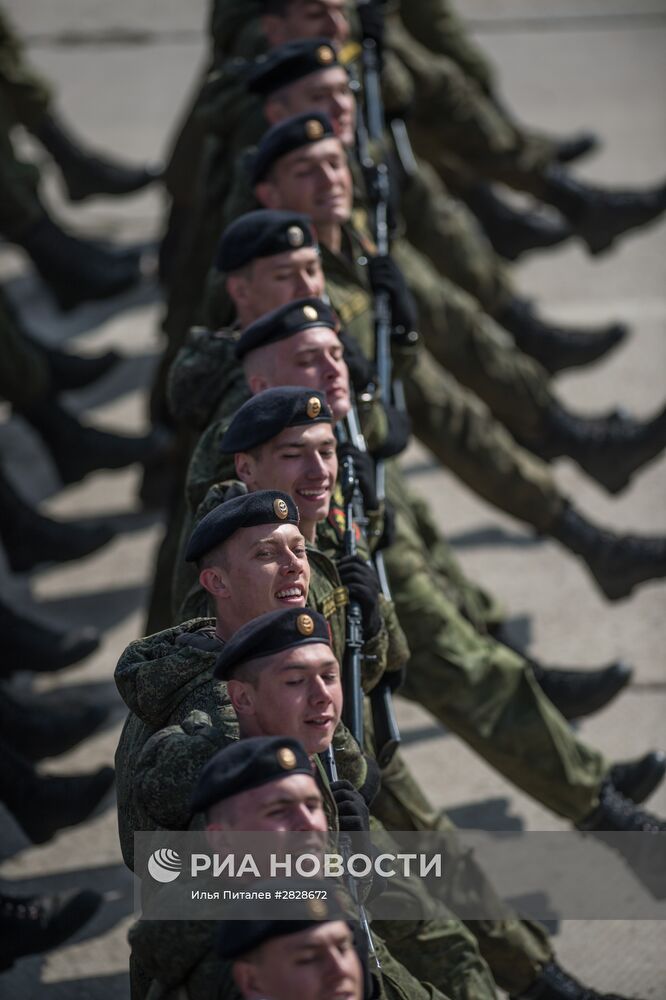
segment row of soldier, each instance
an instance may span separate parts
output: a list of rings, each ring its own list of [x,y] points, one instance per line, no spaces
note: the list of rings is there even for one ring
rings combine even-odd
[[[394,5],[276,0],[250,5],[219,1],[213,7],[211,67],[178,138],[167,179],[174,201],[161,264],[168,291],[167,348],[152,394],[152,415],[175,428],[179,463],[166,537],[158,558],[147,637],[129,645],[116,667],[116,684],[130,711],[116,755],[120,836],[124,859],[134,869],[134,833],[169,829],[308,831],[317,828],[322,799],[329,830],[452,831],[451,822],[433,808],[399,751],[391,755],[379,731],[376,694],[388,690],[418,702],[519,788],[581,830],[663,831],[663,821],[637,807],[663,778],[664,756],[653,752],[634,762],[609,762],[568,724],[613,700],[631,676],[622,662],[585,672],[546,667],[506,644],[500,601],[465,576],[426,504],[408,489],[396,459],[413,433],[469,487],[579,555],[609,601],[666,571],[665,539],[615,536],[591,523],[557,487],[548,461],[566,453],[609,492],[617,492],[664,447],[664,412],[643,423],[620,414],[586,420],[565,409],[550,377],[568,367],[589,364],[619,343],[627,331],[619,323],[594,331],[554,328],[521,300],[468,205],[498,218],[499,204],[485,182],[500,179],[556,206],[566,221],[535,215],[553,239],[578,234],[596,254],[625,231],[663,212],[664,191],[610,193],[577,184],[561,163],[585,147],[522,134],[478,80],[456,91],[456,69],[436,51],[443,3]],[[324,996],[495,997],[499,987],[515,997],[600,997],[561,969],[546,930],[506,908],[501,920],[463,922],[451,914],[443,886],[429,885],[419,921],[373,921],[371,946],[378,968],[355,938],[366,982],[355,985],[348,944],[316,944],[325,925],[271,922],[138,922],[130,932],[132,986],[137,996],[160,995]],[[387,130],[358,163],[359,132],[371,116],[371,84],[362,69],[368,49],[382,54]],[[363,637],[364,744],[354,740],[349,685],[348,626],[352,609],[360,613]],[[392,359],[404,389],[406,410],[377,375],[376,305],[390,303]],[[389,165],[392,251],[384,254],[376,239],[377,177],[366,170],[368,158]],[[493,885],[461,851],[455,862],[462,889],[495,899]],[[351,460],[362,502],[354,555],[349,552],[348,482],[340,472]],[[496,238],[508,256],[517,256],[526,237],[517,215]],[[285,772],[306,753],[318,790]],[[373,563],[380,555],[393,598],[387,601]],[[312,980],[298,966],[302,953],[311,955]],[[385,467],[385,497],[376,480],[377,463]],[[403,886],[405,909],[415,889]],[[335,771],[325,769],[332,745]]]
[[[146,465],[145,495],[168,479],[171,497],[167,534],[158,560],[148,632],[122,655],[115,678],[130,712],[117,755],[119,822],[124,859],[132,868],[134,831],[183,828],[202,825],[234,829],[309,829],[327,804],[326,825],[349,832],[367,828],[450,831],[450,822],[434,810],[398,752],[387,764],[369,721],[362,749],[340,723],[347,611],[360,608],[364,639],[363,692],[392,689],[422,704],[508,779],[557,814],[586,830],[656,830],[664,823],[637,807],[663,778],[663,756],[612,763],[574,734],[567,721],[603,708],[627,683],[631,673],[622,662],[586,672],[547,668],[507,645],[500,601],[465,576],[426,504],[408,490],[396,459],[413,433],[473,490],[579,556],[610,601],[666,573],[666,540],[613,534],[591,523],[557,485],[548,462],[563,453],[614,494],[666,444],[665,413],[643,423],[619,413],[593,419],[573,415],[558,398],[551,377],[561,369],[593,363],[627,335],[621,323],[591,331],[554,328],[520,298],[499,259],[578,235],[597,254],[627,230],[656,218],[666,206],[663,186],[647,192],[608,192],[577,183],[563,164],[592,146],[589,137],[564,144],[521,130],[503,109],[485,62],[442,0],[405,5],[359,4],[358,13],[340,0],[217,1],[213,11],[211,68],[176,144],[166,179],[173,205],[160,266],[168,290],[167,347],[150,402],[157,432],[125,460],[142,459],[168,426],[175,443],[163,462]],[[329,934],[322,925],[296,927],[291,943],[268,921],[221,928],[140,923],[131,931],[133,992],[200,997],[233,995],[232,970],[242,996],[397,996],[493,997],[498,986],[515,996],[598,997],[560,969],[546,931],[508,910],[501,921],[462,923],[435,894],[423,901],[428,920],[372,926],[381,973],[347,955],[321,993],[322,964],[311,990],[297,977],[298,949]],[[360,67],[368,47],[382,54],[387,134],[370,154],[390,166],[392,254],[378,253],[372,230],[376,196],[355,156],[355,142],[370,100]],[[408,416],[377,377],[374,297],[390,302],[393,364],[403,383]],[[364,510],[355,557],[344,552],[344,501],[338,481],[338,463],[352,457]],[[514,212],[492,191],[491,181],[507,183],[555,207],[561,216]],[[338,926],[339,940],[312,947],[323,963],[349,950],[349,932]],[[278,792],[294,804],[281,821],[267,821],[266,797]],[[381,551],[394,601],[385,600],[370,559]],[[331,782],[317,760],[332,744],[341,780]],[[317,765],[284,777],[284,749]],[[493,899],[493,888],[476,868],[465,875]],[[386,498],[376,490],[376,462],[386,463]]]

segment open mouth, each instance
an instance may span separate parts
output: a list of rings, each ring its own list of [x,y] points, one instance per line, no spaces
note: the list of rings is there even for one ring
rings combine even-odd
[[[321,486],[321,487],[298,489],[296,491],[298,496],[309,502],[322,502],[328,499],[329,495],[329,491],[328,486]]]
[[[300,604],[304,597],[304,588],[300,585],[296,584],[283,588],[275,593],[275,597],[282,602],[288,604]]]
[[[326,731],[333,722],[333,717],[329,715],[321,715],[305,720],[305,724],[315,729],[322,731]]]

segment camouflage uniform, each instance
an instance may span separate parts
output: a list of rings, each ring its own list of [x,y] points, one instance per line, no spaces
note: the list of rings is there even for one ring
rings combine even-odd
[[[213,621],[200,619],[131,644],[120,659],[115,676],[119,691],[132,711],[123,730],[117,754],[119,829],[124,860],[133,867],[133,833],[137,830],[184,829],[190,825],[189,803],[192,790],[206,760],[232,739],[238,738],[237,724],[223,683],[211,679],[212,668],[222,643],[212,634]],[[384,933],[395,940],[391,949],[398,961],[387,954],[382,974],[388,978],[387,996],[444,998],[439,991],[420,986],[399,963],[401,959],[417,965],[414,975],[453,986],[453,1000],[490,1000],[494,995],[493,981],[470,933],[418,889],[406,887],[402,891],[419,892],[420,906],[433,915],[427,920],[384,923]],[[135,996],[143,995],[154,976],[163,984],[168,973],[162,962],[163,949],[171,944],[168,928],[149,924],[135,926],[131,938],[134,951],[131,966]],[[178,976],[174,988],[187,977],[189,996],[196,999],[203,968],[211,969],[205,926],[180,922],[176,963]],[[333,736],[339,774],[361,789],[366,781],[367,764],[343,726]],[[330,604],[335,646],[339,647],[340,629],[335,627],[342,603],[334,599]],[[330,582],[315,572],[315,589],[330,592]],[[393,657],[407,655],[398,638]],[[325,798],[332,809],[328,785],[324,781]],[[222,983],[228,983],[228,967],[222,971]],[[173,957],[165,965],[174,967]]]
[[[429,670],[426,680],[434,686],[427,699],[420,688],[421,701],[430,707],[446,701],[446,683],[441,683],[442,663],[441,635],[447,632],[447,641],[453,649],[460,642],[454,663],[465,677],[464,660],[469,655],[471,670],[483,669],[483,674],[467,693],[467,710],[471,718],[470,731],[492,702],[499,703],[506,716],[508,704],[516,705],[525,717],[518,734],[512,735],[511,750],[515,758],[515,746],[535,725],[535,710],[525,697],[515,697],[515,685],[509,675],[529,669],[521,658],[488,639],[486,643],[460,615],[446,597],[446,585],[430,602],[441,614],[435,630],[435,668]],[[526,988],[552,954],[542,928],[518,920],[512,913],[501,921],[476,921],[469,928],[478,940],[480,952],[491,965],[493,975],[500,985],[518,991]],[[382,774],[382,789],[373,806],[373,813],[390,829],[420,829],[451,833],[453,825],[431,807],[398,753]],[[398,561],[406,560],[410,572],[419,568],[415,553],[407,550],[415,519],[406,515],[411,503],[399,481],[399,470],[393,465],[388,480],[389,496],[403,497],[396,517]],[[203,468],[196,461],[200,457],[205,464],[207,475],[229,473],[230,459],[220,453],[219,442],[230,417],[211,425],[193,459],[192,467]],[[343,529],[335,497],[328,519],[318,527],[318,546],[333,560],[340,557]],[[413,970],[413,962],[402,949],[418,948],[408,932],[392,922],[381,929],[396,956]],[[475,748],[490,758],[494,740],[498,740],[500,751],[507,746],[508,725],[500,720],[492,731],[477,739]],[[475,866],[473,880],[486,898],[493,891]],[[539,706],[549,704],[533,680],[529,689]],[[371,721],[368,717],[366,726],[369,742],[366,749],[374,754]],[[544,748],[549,766],[556,749],[550,745]],[[456,669],[451,667],[457,686],[455,698],[465,683],[457,678]],[[319,569],[321,557],[311,553],[311,566]],[[422,538],[415,551],[429,551],[428,543]],[[415,622],[416,614],[414,606],[407,611],[410,622]],[[459,932],[455,922],[446,932],[456,937]],[[196,480],[196,494],[204,487],[202,477]],[[552,708],[560,729],[566,725]],[[197,513],[197,520],[206,513],[204,504]],[[389,666],[398,666],[407,661],[395,659]],[[501,754],[497,754],[492,763],[500,762]],[[481,649],[485,655],[485,662],[481,663]],[[440,679],[433,676],[440,670]]]
[[[481,400],[461,387],[427,350],[417,349],[413,366],[404,379],[408,407],[415,435],[434,453],[441,463],[486,500],[543,532],[549,532],[564,507],[564,500],[558,490],[548,465],[518,445],[506,429],[494,417]],[[334,254],[322,246],[322,258],[330,300],[346,329],[357,339],[367,356],[374,357],[373,300],[363,262],[371,246],[349,226],[346,234],[349,256]]]

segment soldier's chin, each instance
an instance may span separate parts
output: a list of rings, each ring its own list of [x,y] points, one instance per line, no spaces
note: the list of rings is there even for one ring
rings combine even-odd
[[[329,394],[327,397],[327,401],[336,421],[340,420],[347,416],[351,408],[351,404],[349,396],[347,393],[342,393],[336,396]]]

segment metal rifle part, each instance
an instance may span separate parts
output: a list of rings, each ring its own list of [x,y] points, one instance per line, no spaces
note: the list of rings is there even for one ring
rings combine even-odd
[[[362,682],[363,633],[361,608],[357,602],[351,600],[347,608],[345,658],[343,673],[343,717],[345,724],[362,749],[364,741],[363,695]],[[354,519],[354,496],[357,486],[353,458],[349,455],[343,459],[341,485],[345,507],[344,551],[346,556],[355,556],[357,552]]]
[[[376,163],[370,151],[370,140],[380,145],[384,139],[385,123],[377,48],[373,39],[364,38],[362,45],[363,87],[367,125],[360,107],[357,116],[357,150],[366,180],[369,195],[374,205],[375,241],[378,255],[388,255],[390,250],[388,216],[390,197],[390,184],[386,163]],[[380,389],[386,406],[392,402],[404,408],[404,391],[399,381],[392,385],[392,365],[390,341],[392,328],[390,300],[388,293],[381,292],[375,296],[375,316],[376,364]],[[370,694],[378,764],[383,768],[389,763],[401,741],[388,681],[383,677]],[[392,600],[382,552],[375,553],[375,564],[382,592],[386,600]],[[385,464],[379,460],[376,464],[376,495],[381,504],[386,496]],[[358,0],[358,6],[370,1]]]
[[[358,889],[354,876],[349,875],[346,881],[354,905],[358,912],[359,923],[365,937],[369,954],[372,958],[378,971],[381,971],[381,964],[375,949],[365,909],[359,898]],[[318,755],[326,772],[330,784],[339,781],[333,746],[332,742],[327,749]],[[351,847],[348,835],[340,833],[338,839],[341,852],[346,863],[351,853]]]

